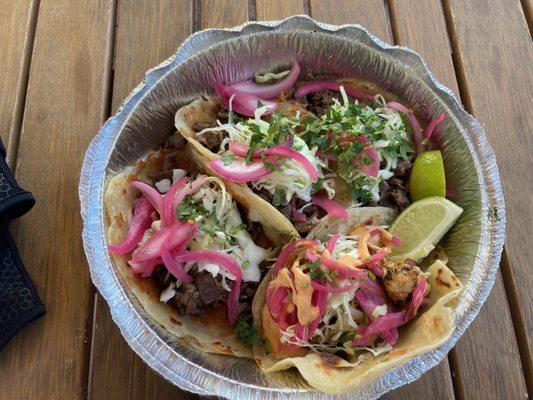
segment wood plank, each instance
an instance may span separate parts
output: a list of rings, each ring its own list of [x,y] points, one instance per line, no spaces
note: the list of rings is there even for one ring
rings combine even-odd
[[[478,0],[470,2],[445,1],[448,22],[452,31],[452,41],[456,65],[462,76],[463,101],[485,127],[485,131],[499,161],[499,169],[506,196],[507,210],[506,256],[501,266],[506,288],[512,305],[512,314],[520,348],[519,352],[530,391],[533,391],[532,361],[533,341],[533,277],[530,272],[530,259],[527,246],[523,245],[533,221],[532,189],[529,180],[531,174],[533,139],[533,120],[529,105],[533,99],[533,83],[531,79],[531,66],[533,62],[533,49],[522,7],[518,1],[493,2],[489,8],[483,1]],[[494,366],[484,365],[466,372],[476,374],[475,378],[490,390],[489,381],[495,386],[506,380],[500,375],[505,369],[507,364],[503,364],[503,370],[494,371]],[[507,386],[518,396],[524,396],[524,384],[519,373],[508,372],[507,376],[512,379]],[[498,317],[498,330],[493,329],[493,323],[485,326],[484,332],[492,331],[490,337],[500,331],[500,315],[491,313],[487,318]],[[473,356],[472,352],[464,351],[460,354],[465,363]],[[517,352],[506,352],[502,354],[505,359],[518,358]],[[497,381],[488,380],[488,371],[499,377]],[[487,349],[488,353],[501,353],[496,347]],[[505,338],[514,344],[514,336]],[[483,10],[483,18],[479,18],[479,10]],[[467,394],[473,387],[466,387]],[[505,397],[513,397],[506,393]]]
[[[281,20],[293,15],[301,14],[305,14],[304,0],[256,0],[256,16],[257,20]]]
[[[322,21],[336,24],[357,23],[369,28],[370,32],[386,42],[393,43],[393,37],[385,3],[367,0],[349,1],[336,0],[333,4],[323,2],[319,0],[312,1],[310,7],[312,17]],[[383,397],[387,399],[425,398],[446,399],[454,399],[454,394],[448,362],[445,360],[438,366],[432,369],[415,382],[388,393]],[[441,35],[446,35],[445,30]]]
[[[443,9],[439,0],[429,0],[415,3],[410,1],[400,0],[389,0],[390,12],[395,39],[397,44],[407,46],[418,52],[427,63],[436,78],[451,89],[458,98],[459,92],[451,51]],[[427,25],[432,26],[432,35],[427,34]],[[420,19],[420,15],[424,15],[424,19]]]
[[[74,399],[82,399],[86,395],[93,292],[81,241],[81,223],[77,190],[83,152],[103,121],[110,72],[109,39],[114,24],[112,1],[78,2],[75,8],[69,0],[41,1],[17,164],[17,178],[20,184],[34,193],[38,203],[32,211],[12,225],[12,232],[28,271],[35,283],[49,313],[45,317],[31,324],[19,333],[1,354],[0,371],[0,385],[3,399],[57,399],[67,397]]]
[[[201,0],[200,15],[201,21],[200,25],[201,29],[212,28],[226,28],[235,26],[246,22],[248,18],[248,0],[233,0],[229,1],[221,0]]]
[[[0,137],[8,153],[8,163],[11,167],[12,155],[17,146],[27,86],[27,74],[29,69],[37,11],[37,5],[30,0],[22,1],[0,0],[0,39],[0,53],[2,57],[0,64],[0,103]],[[10,152],[10,136],[13,136],[12,144]]]
[[[171,55],[191,31],[190,10],[190,2],[186,0],[176,1],[172,0],[156,2],[145,0],[141,1],[119,1],[117,13],[117,26],[115,42],[115,66],[112,109],[116,110],[130,91],[142,81],[146,70],[158,64]],[[89,399],[145,399],[149,398],[182,399],[191,399],[197,396],[180,390],[151,369],[133,352],[120,333],[119,329],[112,320],[105,300],[98,293],[95,305],[91,367],[89,385]]]
[[[497,282],[486,305],[478,318],[451,353],[452,365],[457,380],[455,386],[459,393],[464,393],[466,388],[475,387],[481,379],[496,383],[501,393],[511,393],[522,390],[519,353],[514,338],[513,326],[504,288],[501,282],[501,277],[498,273]],[[429,64],[430,68],[435,65],[435,76],[449,86],[457,95],[459,91],[451,55],[451,47],[446,34],[447,27],[441,3],[436,0],[428,1],[418,4],[401,0],[390,0],[391,13],[398,43],[410,47],[419,52]],[[473,361],[478,365],[497,365],[506,367],[496,370],[482,370],[470,367]],[[493,326],[493,315],[498,315],[500,328],[491,335],[483,334]],[[441,34],[427,36],[427,23],[433,27],[433,31]],[[488,385],[484,385],[487,389],[487,394],[494,390]],[[424,20],[420,20],[419,15],[425,15]],[[506,357],[510,353],[515,357]]]
[[[375,35],[386,42],[393,43],[393,38],[388,16],[386,5],[384,0],[356,0],[352,1],[344,0],[333,0],[329,1],[317,0],[310,0],[310,13],[313,18],[323,22],[337,24],[359,24],[368,29]]]

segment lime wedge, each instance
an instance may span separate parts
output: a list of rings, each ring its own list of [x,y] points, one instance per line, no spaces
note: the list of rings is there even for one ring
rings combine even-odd
[[[425,258],[446,233],[453,225],[463,211],[463,209],[452,202],[442,197],[431,197],[415,202],[402,212],[393,223],[389,231],[401,241],[400,247],[394,247],[390,255],[390,259],[410,258],[418,262]]]
[[[435,151],[429,151],[420,153],[414,163],[410,178],[410,195],[413,202],[429,197],[438,196],[445,197],[446,187],[444,166],[441,152],[437,150]]]

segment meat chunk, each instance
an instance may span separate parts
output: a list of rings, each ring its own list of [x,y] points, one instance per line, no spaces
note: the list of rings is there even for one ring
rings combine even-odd
[[[386,181],[380,182],[380,198],[378,205],[395,209],[401,211],[406,208],[411,204],[408,192],[408,186],[407,182],[409,178],[412,166],[411,161],[407,160],[399,162],[394,172],[395,175]]]
[[[410,298],[422,273],[420,269],[413,260],[407,259],[396,263],[394,262],[386,262],[384,266],[385,270],[383,278],[383,283],[387,294],[395,304],[400,305],[406,304]]]
[[[204,314],[205,310],[209,307],[220,307],[227,300],[228,292],[221,286],[221,281],[216,279],[206,270],[201,272],[193,272],[192,275],[195,279],[193,283],[182,282],[175,295],[174,300],[179,312],[183,315],[200,316]]]
[[[229,292],[222,287],[222,281],[220,275],[214,278],[208,271],[197,272],[195,269],[189,273],[194,277],[194,282],[190,283],[182,282],[177,291],[173,301],[178,310],[181,315],[194,316],[202,316],[208,309],[220,307],[227,302]],[[245,312],[250,312],[253,299],[258,286],[257,282],[243,282],[241,286],[238,308],[239,314]],[[158,274],[153,277],[157,279],[162,275]],[[231,287],[231,281],[226,283]],[[159,287],[164,287],[160,283]]]
[[[209,131],[197,136],[198,141],[202,144],[208,149],[214,152],[217,152],[223,139],[228,135],[225,131]]]

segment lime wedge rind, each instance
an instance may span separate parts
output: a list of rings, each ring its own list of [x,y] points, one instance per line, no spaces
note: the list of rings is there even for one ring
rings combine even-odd
[[[418,262],[427,256],[435,246],[450,229],[464,210],[452,202],[442,197],[429,197],[415,202],[401,213],[390,228],[390,232],[400,239],[401,246],[393,249],[389,257],[393,260],[395,259],[410,258]]]

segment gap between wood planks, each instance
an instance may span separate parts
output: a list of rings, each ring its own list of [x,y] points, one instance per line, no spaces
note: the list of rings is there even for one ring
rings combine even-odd
[[[512,270],[505,246],[504,244],[500,262],[500,269],[511,316],[512,322],[521,360],[527,390],[529,394],[533,393],[533,368],[529,356],[530,352],[526,329],[526,324],[519,309],[518,292],[512,277]],[[471,95],[469,91],[460,45],[458,41],[451,5],[449,0],[442,0],[442,4],[452,52],[452,58],[458,81],[460,97],[467,112],[474,115],[474,108]],[[522,9],[529,27],[530,33],[532,28],[531,21],[531,8],[528,4],[528,0],[522,0]],[[450,357],[454,370],[458,368],[458,361],[454,352]],[[456,379],[460,382],[460,374],[456,374]],[[463,394],[460,398],[465,398]]]
[[[106,55],[107,64],[105,68],[103,98],[102,100],[105,105],[101,117],[102,124],[111,116],[112,106],[112,99],[114,79],[115,55],[115,42],[117,26],[117,14],[118,0],[112,0],[111,11],[111,22],[108,27],[107,35],[109,39],[107,43]],[[91,317],[87,331],[90,332],[87,340],[90,344],[90,348],[86,355],[85,365],[87,369],[86,374],[86,398],[91,398],[92,377],[93,365],[93,353],[96,324],[97,302],[98,292],[91,283],[89,295],[91,299],[89,310],[93,309],[89,316]]]
[[[18,152],[18,148],[24,115],[29,76],[37,23],[40,0],[32,0],[30,7],[28,25],[24,42],[23,56],[21,68],[20,79],[17,89],[11,126],[9,134],[9,139],[7,144],[6,161],[11,170],[15,176],[16,172],[16,163]]]

